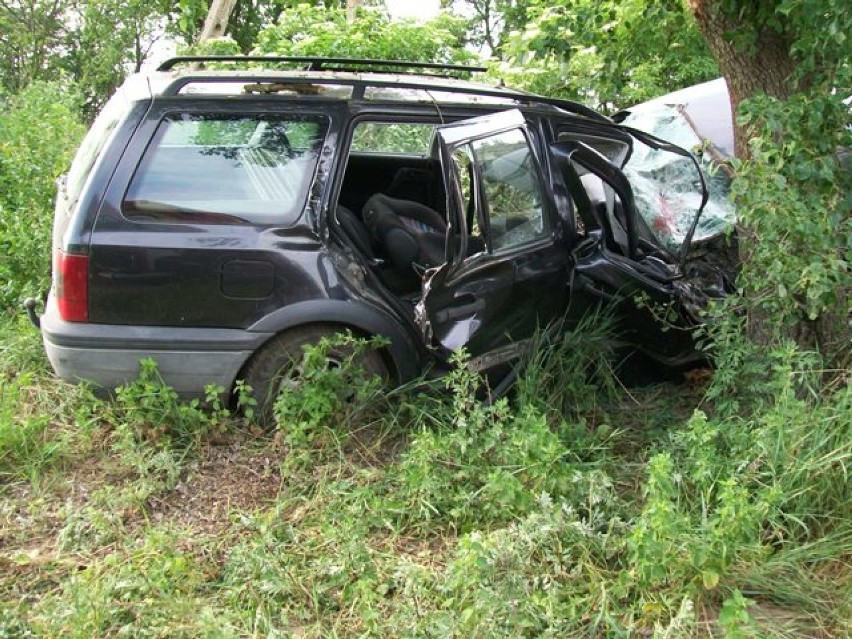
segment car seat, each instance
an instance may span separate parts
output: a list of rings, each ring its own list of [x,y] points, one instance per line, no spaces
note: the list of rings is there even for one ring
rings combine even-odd
[[[419,277],[411,268],[406,272],[401,272],[392,265],[386,263],[376,252],[368,230],[363,222],[352,211],[345,207],[339,205],[336,210],[336,218],[339,225],[354,247],[367,261],[384,285],[394,293],[403,296],[419,290]]]
[[[446,223],[437,212],[418,202],[393,198],[380,193],[370,197],[364,206],[362,215],[365,224],[375,242],[387,256],[393,265],[402,272],[412,271],[415,267],[429,268],[445,262]]]

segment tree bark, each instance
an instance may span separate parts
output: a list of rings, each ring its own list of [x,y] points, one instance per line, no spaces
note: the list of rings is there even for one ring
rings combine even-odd
[[[347,21],[352,22],[356,19],[356,12],[361,3],[361,0],[346,0],[346,9]]]
[[[236,0],[213,0],[201,32],[198,37],[197,44],[215,38],[223,36],[227,27],[228,21],[231,13],[236,3]]]
[[[695,18],[699,29],[718,63],[729,89],[732,115],[736,114],[739,103],[760,93],[785,101],[795,93],[808,89],[808,77],[796,74],[797,64],[791,54],[793,39],[790,31],[793,27],[785,27],[784,22],[775,20],[770,23],[766,16],[771,16],[777,0],[748,0],[742,3],[737,13],[730,9],[722,8],[722,0],[686,0]],[[827,313],[813,321],[803,316],[784,334],[805,348],[818,350],[825,354],[839,354],[840,359],[849,357],[849,336],[848,323],[845,318]],[[768,344],[773,333],[771,326],[776,320],[759,304],[751,304],[748,313],[748,334],[756,343]],[[749,226],[737,225],[740,264],[745,264],[750,258],[752,247],[760,240]],[[749,129],[737,125],[734,120],[736,157],[749,160]],[[839,289],[837,309],[848,308],[842,299],[846,292]],[[743,43],[734,42],[734,37],[745,39]],[[772,291],[763,291],[768,295],[773,295]],[[845,342],[846,347],[838,347]]]
[[[796,65],[790,54],[791,43],[787,35],[760,24],[749,23],[746,18],[735,19],[721,8],[719,0],[688,0],[688,4],[696,20],[699,29],[718,63],[729,89],[732,115],[736,114],[737,107],[741,101],[761,93],[781,99],[786,99],[799,88],[794,83],[792,78]],[[735,125],[735,144],[737,158],[748,158],[748,132]],[[732,41],[731,34],[737,32],[754,38],[753,46],[739,46]]]

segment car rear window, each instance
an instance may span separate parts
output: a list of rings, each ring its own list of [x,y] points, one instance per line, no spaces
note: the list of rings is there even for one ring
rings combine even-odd
[[[213,116],[190,114],[171,114],[162,121],[133,178],[123,203],[123,214],[132,220],[180,223],[238,224],[280,224],[293,221],[300,216],[315,173],[319,155],[328,127],[328,120],[320,116],[287,115]]]

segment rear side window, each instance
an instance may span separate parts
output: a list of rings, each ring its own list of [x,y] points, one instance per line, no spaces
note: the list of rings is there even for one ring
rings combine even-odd
[[[162,121],[134,176],[123,203],[123,213],[128,219],[177,223],[238,224],[280,224],[297,219],[301,214],[315,173],[319,155],[328,127],[327,119],[317,116],[205,116],[173,113]]]
[[[104,108],[95,120],[76,153],[73,160],[67,176],[66,187],[67,198],[72,202],[76,201],[96,160],[105,146],[108,139],[118,124],[128,113],[130,105],[126,100],[122,92],[118,91],[107,103]]]
[[[356,127],[353,135],[351,151],[365,153],[397,154],[414,155],[425,158],[429,154],[435,126],[431,124],[410,123],[360,122]]]

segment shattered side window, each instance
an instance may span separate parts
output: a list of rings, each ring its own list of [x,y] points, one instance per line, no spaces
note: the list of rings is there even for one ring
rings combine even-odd
[[[634,144],[634,153],[623,170],[633,189],[637,210],[660,243],[673,252],[680,248],[699,208],[702,194],[699,177],[691,160],[670,152],[653,149],[638,141]],[[730,177],[701,151],[703,142],[676,108],[662,106],[651,110],[638,110],[630,114],[623,123],[628,126],[645,131],[691,151],[698,156],[708,187],[709,199],[701,215],[693,240],[700,241],[726,232],[735,224],[735,211],[730,199]]]

